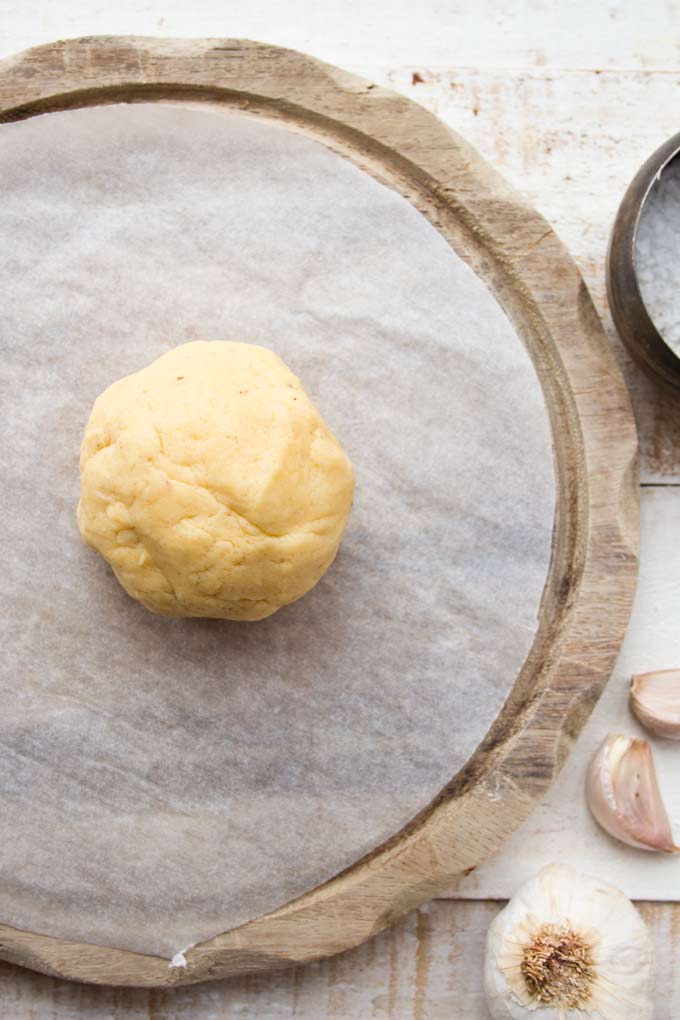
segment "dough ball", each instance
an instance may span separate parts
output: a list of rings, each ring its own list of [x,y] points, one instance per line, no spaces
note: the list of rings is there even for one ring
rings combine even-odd
[[[113,384],[95,401],[81,448],[81,495],[77,517],[83,539],[108,561],[125,590],[150,610],[168,616],[259,620],[301,597],[318,582],[335,557],[352,503],[354,479],[351,462],[292,372],[269,349],[241,343],[199,341],[178,346],[146,368]]]

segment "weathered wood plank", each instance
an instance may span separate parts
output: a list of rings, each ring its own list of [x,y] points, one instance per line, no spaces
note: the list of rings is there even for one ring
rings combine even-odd
[[[134,990],[84,986],[55,979],[0,962],[0,1016],[7,1020],[321,1020],[487,1020],[482,983],[482,963],[486,930],[501,904],[481,901],[434,901],[352,952],[300,968],[175,989]],[[640,909],[654,936],[658,960],[656,1020],[677,1020],[680,1012],[680,904],[641,904]]]
[[[617,2],[593,3],[586,0],[570,4],[547,3],[543,0],[523,0],[520,6],[508,0],[457,0],[422,0],[417,4],[404,0],[367,4],[359,0],[328,0],[322,5],[296,0],[291,6],[266,0],[230,5],[226,20],[223,4],[214,1],[187,4],[184,0],[118,0],[114,7],[85,0],[42,4],[39,17],[20,0],[4,0],[0,49],[3,55],[51,40],[98,32],[190,37],[223,35],[260,40],[307,51],[324,60],[350,67],[359,64],[396,66],[416,61],[416,66],[493,66],[502,68],[549,65],[565,67],[668,67],[677,63],[677,27],[680,10],[677,0],[649,0],[643,5]]]
[[[440,1020],[475,1020],[486,1016],[481,978],[481,960],[486,929],[499,906],[495,903],[434,901],[356,950],[297,969],[169,990],[114,989],[79,985],[47,977],[7,964],[0,964],[0,1016],[13,1020],[180,1020],[228,1020],[319,1020],[320,1016],[332,1020]]]

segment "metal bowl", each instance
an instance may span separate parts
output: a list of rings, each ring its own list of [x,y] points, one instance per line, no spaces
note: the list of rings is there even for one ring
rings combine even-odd
[[[618,333],[636,362],[653,377],[680,392],[680,359],[658,331],[643,302],[637,276],[635,244],[641,213],[654,184],[673,159],[680,154],[680,132],[657,149],[642,166],[630,184],[620,204],[611,235],[607,259],[607,291],[612,314]]]

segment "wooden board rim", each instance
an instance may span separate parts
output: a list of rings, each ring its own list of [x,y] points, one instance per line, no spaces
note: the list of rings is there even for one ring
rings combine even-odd
[[[494,851],[536,804],[556,774],[610,674],[628,622],[636,581],[638,532],[637,439],[628,395],[579,272],[548,223],[509,187],[466,142],[414,102],[297,52],[243,40],[169,40],[129,37],[95,37],[48,44],[0,62],[0,123],[71,107],[146,100],[212,103],[282,122],[326,144],[410,199],[484,280],[504,308],[529,349],[542,383],[552,423],[558,481],[558,500],[553,555],[536,641],[503,711],[474,756],[436,801],[386,844],[333,880],[278,910],[190,949],[185,968],[169,968],[167,959],[85,944],[0,926],[0,957],[50,974],[93,983],[161,987],[302,963],[354,946],[448,886]]]

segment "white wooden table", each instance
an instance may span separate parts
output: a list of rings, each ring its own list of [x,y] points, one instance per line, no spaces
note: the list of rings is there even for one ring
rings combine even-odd
[[[57,38],[94,34],[141,34],[171,36],[241,36],[298,48],[410,95],[461,132],[545,214],[574,254],[591,290],[633,394],[642,447],[643,559],[646,539],[678,515],[680,496],[680,407],[633,368],[613,333],[604,292],[604,262],[608,232],[623,190],[642,160],[680,125],[680,0],[650,0],[646,3],[536,0],[383,0],[369,4],[355,0],[252,0],[238,6],[211,0],[121,0],[112,6],[102,0],[0,0],[0,57]],[[370,1017],[397,1020],[483,1020],[486,1016],[481,982],[483,935],[499,904],[481,900],[436,900],[368,944],[340,957],[293,971],[165,992],[87,988],[55,980],[0,963],[0,1018],[8,1020],[288,1020],[366,1020]],[[680,1018],[680,905],[649,903],[639,905],[655,936],[659,961],[656,1020]],[[664,586],[664,599],[652,587],[640,589],[628,639],[645,648],[644,619],[653,605],[676,627],[680,602],[680,584]]]

